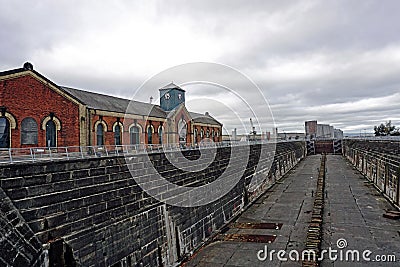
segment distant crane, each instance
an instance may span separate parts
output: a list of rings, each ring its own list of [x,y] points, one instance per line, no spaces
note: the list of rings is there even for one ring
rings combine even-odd
[[[257,133],[255,129],[254,125],[252,121],[252,118],[250,118],[250,122],[252,130],[250,133],[249,138],[250,141],[256,141],[256,135]]]

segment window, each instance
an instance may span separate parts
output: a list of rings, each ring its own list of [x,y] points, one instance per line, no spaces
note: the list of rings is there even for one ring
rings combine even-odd
[[[208,129],[206,132],[206,137],[209,138],[210,136],[210,131]]]
[[[202,140],[204,136],[204,132],[203,129],[201,129],[200,133],[200,137]]]
[[[135,126],[133,126],[129,129],[130,137],[130,143],[131,145],[135,145],[140,143],[139,131],[139,127]]]
[[[114,135],[115,145],[121,145],[122,141],[121,143],[121,127],[120,125],[116,125],[114,129]]]
[[[24,119],[23,119],[21,123],[21,144],[38,144],[38,127],[37,123],[33,118],[29,117]]]
[[[1,117],[0,120],[0,148],[9,148],[10,146],[10,124],[7,118],[3,117]]]
[[[97,126],[96,132],[97,140],[97,146],[101,146],[104,145],[104,128],[103,124],[99,123]]]
[[[197,129],[194,129],[194,142],[197,143],[198,131]]]
[[[187,126],[186,121],[182,118],[178,123],[178,130],[179,138],[179,142],[185,143],[186,142]]]
[[[147,140],[148,142],[146,143],[151,144],[152,144],[152,135],[153,131],[152,130],[152,126],[150,126],[152,125],[148,126],[147,130],[147,134],[148,140]]]
[[[49,120],[46,124],[46,146],[49,147],[56,147],[56,126],[54,122],[55,121]]]
[[[159,126],[158,131],[159,144],[163,144],[162,143],[163,135],[162,137],[163,133],[162,126]]]

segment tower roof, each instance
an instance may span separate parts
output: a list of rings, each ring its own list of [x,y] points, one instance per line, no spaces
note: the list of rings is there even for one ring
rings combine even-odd
[[[180,87],[174,83],[172,82],[168,84],[159,89],[160,91],[163,90],[175,89],[180,90],[184,92],[186,91],[184,90]]]

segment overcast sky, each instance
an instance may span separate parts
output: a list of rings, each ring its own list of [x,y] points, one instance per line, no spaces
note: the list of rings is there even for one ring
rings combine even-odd
[[[304,120],[315,120],[321,123],[328,123],[347,132],[372,132],[373,126],[388,120],[400,127],[400,1],[214,1],[47,1],[10,1],[0,0],[0,70],[17,68],[27,61],[32,62],[35,69],[56,83],[62,85],[129,98],[142,83],[156,74],[174,66],[191,62],[212,62],[224,64],[240,71],[255,82],[269,102],[276,124],[281,131],[304,131]],[[188,103],[189,108],[198,112],[208,111],[223,123],[228,131],[237,126],[225,108],[219,108],[215,101],[198,105]],[[213,87],[206,88],[200,91],[188,88],[186,94],[188,100],[195,97],[213,98]],[[233,89],[240,95],[245,95],[247,91],[239,86]],[[158,96],[157,87],[149,95]]]

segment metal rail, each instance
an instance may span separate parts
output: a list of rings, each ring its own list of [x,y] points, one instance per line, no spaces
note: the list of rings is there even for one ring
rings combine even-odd
[[[353,147],[346,143],[344,155],[370,182],[394,204],[398,207],[400,206],[400,157],[397,155],[375,151],[362,147]]]
[[[354,137],[345,137],[342,139],[346,140],[350,140],[367,141],[386,141],[384,142],[391,141],[400,142],[400,136],[368,136],[364,137],[356,136]]]
[[[132,155],[165,152],[199,149],[215,147],[217,148],[239,146],[257,144],[275,144],[271,142],[261,141],[241,141],[237,142],[203,142],[194,146],[193,145],[187,146],[183,144],[165,144],[161,145],[157,144],[118,145],[92,146],[80,146],[58,147],[43,147],[21,148],[16,148],[0,149],[0,165],[24,162],[51,161],[58,160],[65,160],[93,158],[112,156]]]

